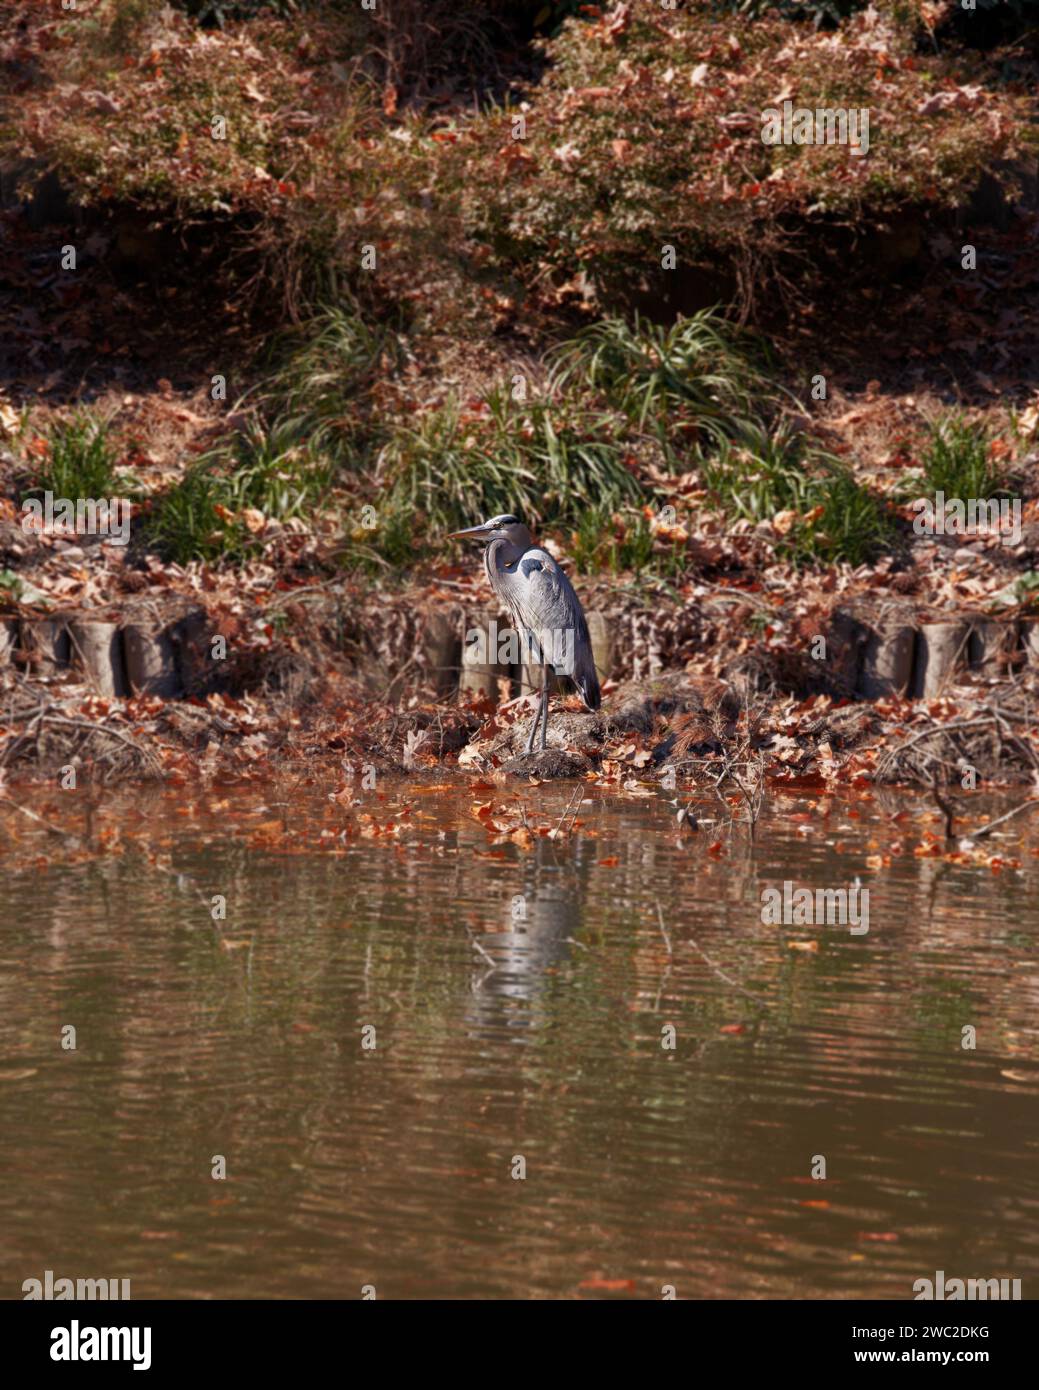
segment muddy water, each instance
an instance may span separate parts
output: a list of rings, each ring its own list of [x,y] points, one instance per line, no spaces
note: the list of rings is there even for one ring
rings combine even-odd
[[[1004,865],[958,864],[914,853],[938,827],[922,800],[777,799],[767,805],[753,841],[715,824],[678,839],[667,800],[588,792],[573,839],[552,839],[571,787],[451,791],[401,785],[344,812],[319,787],[269,793],[119,795],[25,800],[52,828],[6,808],[0,930],[0,1296],[18,1298],[28,1277],[129,1277],[134,1297],[358,1297],[368,1284],[382,1297],[658,1296],[670,1284],[680,1297],[912,1297],[917,1278],[1019,1277],[1026,1298],[1039,1291],[1038,861],[1025,817],[989,843]],[[762,922],[764,888],[844,888],[857,878],[870,889],[868,933],[837,925]],[[497,837],[486,820],[517,818],[523,803],[531,831]],[[214,897],[226,898],[226,920],[212,920]]]

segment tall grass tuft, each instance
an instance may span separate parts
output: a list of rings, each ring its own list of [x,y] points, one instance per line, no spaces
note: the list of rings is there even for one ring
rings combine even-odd
[[[924,482],[929,489],[943,492],[947,498],[974,499],[987,499],[1002,489],[1004,480],[1000,468],[990,457],[988,432],[981,424],[973,424],[954,411],[933,422],[924,455]]]
[[[569,537],[569,552],[578,573],[593,575],[603,573],[617,575],[629,572],[637,576],[643,573],[676,577],[682,573],[686,562],[685,545],[677,543],[663,545],[655,539],[652,526],[642,510],[630,510],[611,514],[602,509],[590,509],[582,515]]]
[[[795,513],[785,534],[777,533],[776,552],[798,564],[842,561],[854,565],[865,563],[894,542],[896,528],[882,500],[858,483],[844,462],[811,446],[784,429],[772,432],[753,429],[744,432],[739,442],[725,441],[715,454],[701,457],[699,469],[710,498],[730,516],[756,522],[771,521],[780,513]]]
[[[705,310],[665,327],[636,316],[632,321],[611,317],[587,328],[552,353],[550,385],[554,394],[569,390],[595,394],[639,432],[651,432],[670,456],[678,443],[720,444],[749,426],[773,416],[784,395],[753,350],[751,342],[713,310]]]
[[[297,442],[295,431],[276,425],[269,430],[254,424],[247,433],[227,441],[199,459],[154,505],[147,528],[151,541],[177,563],[217,559],[240,560],[259,551],[263,542],[247,523],[244,513],[252,509],[268,518],[282,521],[317,508],[326,497],[332,475],[328,461]]]
[[[280,431],[307,443],[312,451],[326,454],[339,465],[355,466],[370,414],[370,390],[377,380],[397,363],[401,353],[397,337],[387,328],[369,323],[353,307],[326,307],[282,345],[283,361],[258,390],[257,400],[267,418],[276,419]]]
[[[378,471],[395,507],[412,507],[423,513],[431,530],[450,529],[505,511],[514,512],[535,523],[549,517],[564,524],[575,521],[582,510],[599,506],[611,509],[640,497],[639,485],[625,463],[626,452],[617,438],[616,422],[604,413],[546,399],[515,402],[502,390],[487,395],[479,413],[466,412],[454,396],[422,418],[416,427],[399,427],[383,450]]]
[[[38,491],[50,491],[57,497],[72,499],[83,498],[106,498],[114,495],[120,485],[115,470],[116,452],[110,440],[108,421],[84,411],[78,413],[69,421],[58,424],[49,431],[47,456],[38,472]]]

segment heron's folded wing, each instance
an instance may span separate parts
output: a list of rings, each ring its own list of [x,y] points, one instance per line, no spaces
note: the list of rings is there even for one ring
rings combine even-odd
[[[568,651],[572,663],[575,647],[578,651],[589,644],[588,630],[580,603],[567,577],[548,553],[537,548],[526,552],[518,563],[514,579],[508,586],[509,599],[520,627],[536,635],[550,661],[552,654]]]

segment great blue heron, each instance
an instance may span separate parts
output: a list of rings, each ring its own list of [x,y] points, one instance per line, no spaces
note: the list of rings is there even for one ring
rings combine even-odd
[[[527,741],[526,753],[532,753],[539,722],[541,726],[540,747],[546,749],[550,677],[554,672],[571,677],[588,709],[597,710],[601,704],[601,695],[587,623],[580,603],[566,575],[547,551],[534,545],[529,530],[514,515],[498,515],[477,526],[451,534],[487,541],[484,560],[488,581],[511,615],[530,664],[542,666],[543,675],[540,702]]]

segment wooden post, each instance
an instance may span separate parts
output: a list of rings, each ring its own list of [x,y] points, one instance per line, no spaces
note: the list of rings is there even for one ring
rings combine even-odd
[[[458,688],[460,695],[484,696],[497,703],[499,696],[499,681],[510,677],[510,666],[497,661],[497,650],[500,634],[510,628],[510,622],[495,609],[472,610],[463,615],[461,635],[461,669]],[[482,647],[485,660],[473,660]]]
[[[966,666],[970,624],[963,619],[922,624],[918,633],[913,683],[914,698],[936,698],[946,691],[955,673]]]
[[[912,625],[900,624],[872,634],[867,638],[863,651],[856,692],[870,699],[905,695],[912,679],[916,632]]]
[[[1025,653],[1026,665],[1034,668],[1039,666],[1039,617],[1023,619],[1020,624],[1020,631],[1021,645]]]
[[[29,656],[29,669],[33,675],[52,676],[68,667],[70,648],[69,637],[65,618],[22,620],[22,644]]]
[[[428,673],[438,698],[449,695],[459,683],[462,654],[462,636],[459,632],[457,614],[452,610],[441,609],[427,612],[423,620],[421,639],[424,667]]]
[[[855,693],[864,694],[864,690],[860,689],[860,676],[864,648],[871,634],[867,626],[849,610],[837,608],[831,613],[827,634],[827,667],[830,682],[835,690],[847,698]]]
[[[607,614],[600,611],[594,611],[587,614],[587,623],[593,650],[595,667],[600,683],[604,683],[613,673],[614,641],[612,624]]]
[[[110,698],[118,698],[130,694],[125,672],[120,629],[117,623],[84,619],[73,619],[69,625],[69,635],[74,663],[82,668],[98,694]]]
[[[13,618],[0,619],[0,668],[11,663],[13,651],[18,644],[18,620]]]
[[[142,623],[130,623],[123,628],[124,653],[128,682],[133,693],[157,696],[165,699],[176,698],[183,694],[183,687],[177,669],[175,647],[168,630],[157,630]]]
[[[182,686],[188,695],[194,694],[205,687],[213,673],[213,663],[211,655],[211,640],[210,621],[205,609],[194,609],[183,615],[167,630],[175,649],[176,667]]]
[[[1007,659],[1016,645],[1017,627],[1015,623],[988,617],[976,617],[971,620],[971,629],[968,647],[968,657],[971,668],[981,671],[990,676],[1005,676],[1007,672]]]

